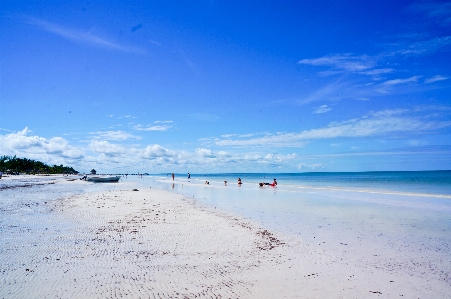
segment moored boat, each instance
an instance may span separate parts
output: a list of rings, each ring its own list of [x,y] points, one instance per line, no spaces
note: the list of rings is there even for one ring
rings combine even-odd
[[[91,176],[86,178],[86,181],[97,182],[118,182],[120,178],[120,176],[111,176],[107,177]]]

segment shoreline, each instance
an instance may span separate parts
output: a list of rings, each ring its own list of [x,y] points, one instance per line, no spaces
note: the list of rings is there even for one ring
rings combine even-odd
[[[27,200],[17,199],[17,210],[2,209],[2,216],[0,237],[5,245],[0,251],[1,270],[0,275],[0,298],[41,298],[48,297],[71,298],[116,298],[127,295],[132,297],[153,298],[313,298],[335,297],[372,298],[379,296],[386,298],[403,296],[407,298],[445,298],[451,289],[449,274],[445,273],[443,280],[416,272],[416,267],[396,262],[396,256],[386,256],[386,261],[380,264],[380,258],[374,255],[360,260],[346,259],[348,255],[342,253],[347,244],[333,250],[298,237],[264,229],[256,222],[168,191],[144,187],[133,182],[121,182],[106,187],[112,189],[71,195],[46,201],[39,199],[30,204],[33,188],[23,188]],[[93,185],[80,181],[69,181],[65,177],[53,184],[40,188],[39,192],[51,192],[57,185],[63,189],[76,185],[85,188]],[[0,190],[10,193],[18,190]]]

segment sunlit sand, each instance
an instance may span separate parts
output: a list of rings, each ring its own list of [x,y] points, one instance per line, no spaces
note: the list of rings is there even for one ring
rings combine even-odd
[[[0,238],[2,245],[0,252],[0,298],[7,298],[287,298],[442,298],[446,298],[451,291],[449,273],[442,273],[435,276],[417,271],[429,267],[412,255],[410,264],[399,263],[388,247],[386,252],[376,252],[371,247],[353,257],[346,254],[348,244],[344,243],[330,247],[321,246],[323,242],[304,241],[303,236],[295,236],[269,230],[257,223],[230,213],[204,205],[181,195],[128,182],[98,187],[106,190],[71,195],[60,198],[51,192],[57,185],[59,190],[93,188],[92,183],[55,176],[53,181],[35,181],[28,184],[54,184],[27,187],[23,186],[1,191],[4,195],[16,194],[17,198],[2,207]],[[449,256],[443,256],[443,263],[449,263]],[[39,199],[32,199],[35,193],[40,193]],[[408,235],[404,241],[408,247]]]

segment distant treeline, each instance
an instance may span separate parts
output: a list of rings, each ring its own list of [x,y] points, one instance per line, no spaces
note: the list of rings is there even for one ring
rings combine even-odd
[[[58,166],[58,165],[49,166],[39,161],[24,158],[20,158],[8,156],[0,156],[0,171],[13,174],[18,173],[40,173],[53,174],[74,173],[78,172],[71,167],[63,166],[62,164]]]

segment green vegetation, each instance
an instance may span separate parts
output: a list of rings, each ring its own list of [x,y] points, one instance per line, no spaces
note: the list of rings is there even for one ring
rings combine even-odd
[[[0,171],[8,173],[36,173],[56,174],[71,173],[76,173],[78,172],[71,167],[62,166],[64,165],[59,165],[49,166],[39,161],[24,158],[20,158],[8,156],[0,156]]]

